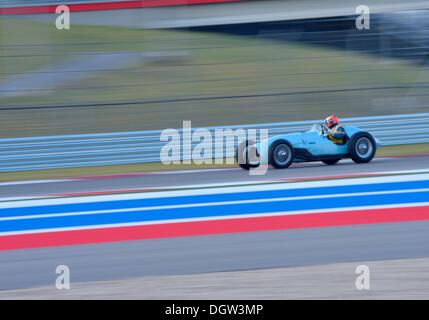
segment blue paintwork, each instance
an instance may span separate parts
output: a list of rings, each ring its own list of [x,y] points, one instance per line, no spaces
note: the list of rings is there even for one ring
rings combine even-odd
[[[256,147],[260,155],[261,155],[260,164],[268,164],[268,150],[273,143],[279,140],[286,140],[295,148],[300,148],[308,150],[313,156],[330,156],[347,157],[348,151],[348,143],[341,145],[335,144],[326,137],[321,130],[320,125],[313,125],[308,132],[295,133],[273,136],[257,144]],[[345,130],[348,137],[352,136],[356,133],[363,131],[357,127],[346,125],[347,126],[342,126]],[[377,148],[381,146],[380,141],[374,137]],[[295,162],[300,162],[305,161],[300,159],[295,159]]]

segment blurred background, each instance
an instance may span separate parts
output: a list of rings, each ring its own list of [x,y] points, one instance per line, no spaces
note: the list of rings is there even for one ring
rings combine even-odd
[[[233,125],[323,118],[333,111],[342,117],[384,115],[427,112],[429,103],[428,89],[429,83],[428,53],[429,41],[429,13],[425,1],[370,1],[366,3],[370,10],[370,30],[357,30],[355,7],[360,4],[353,1],[174,1],[131,1],[99,2],[92,0],[78,2],[41,0],[1,1],[0,32],[0,138],[159,129],[182,127],[182,120],[192,120],[194,126]],[[70,3],[71,27],[68,31],[55,28],[55,4]]]

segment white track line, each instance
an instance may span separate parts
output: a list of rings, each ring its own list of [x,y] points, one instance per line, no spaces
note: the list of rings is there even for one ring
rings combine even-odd
[[[0,202],[16,201],[29,200],[35,200],[43,198],[53,198],[51,197],[6,197],[4,198],[0,198]]]
[[[53,180],[37,180],[21,181],[1,182],[0,181],[0,186],[4,186],[23,185],[41,184],[54,183],[67,182],[74,181],[78,181],[81,179],[57,179]]]

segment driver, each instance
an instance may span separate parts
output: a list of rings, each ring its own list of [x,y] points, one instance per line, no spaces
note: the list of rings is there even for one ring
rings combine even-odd
[[[339,118],[334,114],[332,114],[326,118],[325,121],[326,126],[328,130],[328,139],[335,143],[336,144],[343,144],[345,141],[346,133],[343,127],[339,125]]]

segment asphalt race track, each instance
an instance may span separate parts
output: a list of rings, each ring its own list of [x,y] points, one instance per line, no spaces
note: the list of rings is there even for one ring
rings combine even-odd
[[[315,265],[345,262],[419,258],[429,258],[429,220],[409,222],[381,223],[361,225],[309,228],[182,237],[44,248],[0,251],[0,290],[52,286],[55,280],[55,266],[68,265],[72,271],[72,281],[77,282],[129,279],[142,276],[195,274],[202,273]],[[297,165],[287,170],[270,170],[266,176],[250,176],[244,171],[235,169],[149,174],[121,175],[106,177],[83,177],[77,180],[34,182],[0,185],[1,198],[16,197],[49,196],[60,194],[74,194],[120,190],[237,183],[261,180],[268,181],[284,181],[307,178],[324,180],[343,176],[429,169],[429,156],[401,158],[383,158],[366,165],[358,165],[345,161],[335,166],[315,164]]]
[[[250,175],[245,171],[238,168],[224,169],[162,172],[156,173],[141,173],[95,177],[83,177],[79,179],[44,181],[40,183],[29,182],[7,183],[0,183],[0,198],[11,197],[20,197],[43,196],[86,193],[91,192],[116,191],[151,188],[174,187],[182,187],[200,185],[236,183],[259,181],[283,181],[305,178],[313,179],[318,177],[322,178],[354,174],[378,173],[394,171],[429,169],[429,155],[424,156],[401,158],[382,158],[374,159],[370,164],[356,164],[348,160],[343,160],[334,166],[328,166],[319,162],[303,164],[295,164],[286,170],[269,169],[266,175]]]
[[[4,252],[0,253],[0,281],[2,290],[46,286],[52,286],[56,277],[55,268],[59,265],[68,265],[72,273],[72,281],[78,282],[127,279],[142,276],[191,274],[207,272],[244,270],[299,266],[370,260],[381,260],[406,258],[429,257],[429,222],[412,222],[375,225],[280,231],[235,234],[216,236],[205,236],[180,238],[78,246]]]

